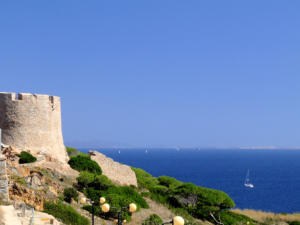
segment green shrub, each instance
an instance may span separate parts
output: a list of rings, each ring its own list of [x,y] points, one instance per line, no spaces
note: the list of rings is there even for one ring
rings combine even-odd
[[[289,225],[300,225],[300,221],[291,221],[293,222],[289,222]]]
[[[78,201],[78,192],[73,188],[65,188],[63,194],[64,198],[64,202],[65,201],[69,203],[71,203],[72,198],[73,199],[77,201]]]
[[[163,223],[162,219],[156,214],[152,214],[141,224],[144,225],[159,225]]]
[[[128,205],[131,203],[133,203],[137,204],[138,209],[141,208],[149,208],[148,204],[147,203],[143,198],[134,188],[126,186],[112,186],[106,190],[102,191],[102,195],[106,198],[108,202],[110,202],[112,206],[120,208],[120,207]]]
[[[149,190],[151,190],[149,191],[155,194],[166,195],[168,192],[168,188],[164,186],[160,185],[154,185],[156,186],[152,186]]]
[[[97,163],[98,162],[96,162],[92,160],[87,156],[82,155],[78,155],[78,156],[71,157],[71,158],[68,163],[71,167],[72,168],[78,171],[86,171],[100,175],[102,174],[102,170],[101,169]]]
[[[159,177],[158,178],[159,184],[165,186],[169,188],[175,188],[181,185],[183,183],[179,181],[174,178],[166,176],[161,176]]]
[[[37,161],[37,158],[30,154],[30,153],[23,151],[22,151],[20,155],[19,163],[21,164],[30,163]]]
[[[139,188],[144,188],[149,189],[154,186],[159,184],[157,178],[152,177],[152,175],[148,173],[141,169],[132,167],[132,168],[136,175]]]
[[[69,157],[71,157],[76,156],[80,154],[80,151],[75,148],[71,147],[66,147],[66,151],[67,151]]]
[[[111,186],[113,186],[113,184],[106,176],[102,175],[96,175],[96,174],[85,171],[81,171],[79,177],[75,178],[77,179],[77,185],[79,190],[83,190],[85,188],[93,188],[99,190],[104,190]]]
[[[90,225],[90,223],[88,219],[82,216],[74,209],[70,206],[64,204],[60,202],[57,203],[49,202],[46,201],[44,204],[44,211],[49,214],[50,214],[59,219],[65,224],[70,225]]]

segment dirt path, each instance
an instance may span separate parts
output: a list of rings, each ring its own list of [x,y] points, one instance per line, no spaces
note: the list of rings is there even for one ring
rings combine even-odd
[[[152,214],[156,214],[161,217],[164,222],[171,221],[174,215],[168,208],[158,203],[157,203],[150,199],[146,199],[147,202],[150,207],[149,209],[142,209],[138,212],[134,213],[133,212],[132,219],[129,223],[126,224],[131,225],[136,225],[140,224]]]
[[[17,213],[14,208],[13,206],[0,206],[0,209],[2,218],[4,225],[22,225],[21,221],[20,220],[17,215]]]
[[[2,209],[0,207],[0,225],[4,224],[4,213]]]
[[[17,210],[11,205],[9,206],[0,206],[0,225],[29,225],[32,214],[32,210],[26,210],[24,216],[18,216],[18,213],[21,214],[21,210]],[[63,225],[63,224],[59,222],[52,216],[48,214],[41,212],[35,211],[34,215],[34,224],[37,225],[45,225],[50,224],[50,219],[53,219],[53,224],[56,225]]]

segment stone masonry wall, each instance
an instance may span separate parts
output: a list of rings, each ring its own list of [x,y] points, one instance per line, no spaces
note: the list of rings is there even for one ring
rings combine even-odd
[[[91,159],[97,162],[99,166],[100,166],[102,170],[102,174],[106,176],[113,182],[118,185],[128,185],[126,186],[132,185],[137,186],[137,180],[136,176],[134,172],[129,166],[121,164],[112,160],[112,159],[107,157],[103,154],[100,153],[96,151],[89,151],[88,153]]]
[[[60,98],[55,96],[20,93],[17,95],[14,93],[0,93],[0,127],[2,130],[2,143],[16,147],[16,148],[38,154],[42,153],[62,162],[66,162],[68,158],[63,141],[61,123],[61,109]]]
[[[9,201],[8,181],[6,169],[6,157],[0,155],[0,202],[8,203]]]

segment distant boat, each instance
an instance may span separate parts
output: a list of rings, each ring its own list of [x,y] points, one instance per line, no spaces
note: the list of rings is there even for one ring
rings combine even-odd
[[[119,149],[118,153],[120,154],[121,152]]]
[[[146,155],[148,152],[147,148],[145,151]]]
[[[245,179],[244,186],[250,188],[254,188],[254,186],[251,182],[250,184],[250,177],[249,179],[250,173],[249,168]]]

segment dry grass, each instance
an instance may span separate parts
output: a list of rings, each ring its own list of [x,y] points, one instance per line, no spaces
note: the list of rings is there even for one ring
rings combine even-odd
[[[131,225],[142,224],[142,222],[152,214],[156,214],[162,218],[164,222],[165,221],[171,221],[174,215],[169,209],[162,205],[153,201],[153,200],[146,198],[146,200],[148,204],[150,207],[149,209],[141,209],[141,211],[132,214],[132,221],[126,224]]]
[[[272,221],[277,222],[283,222],[296,221],[300,221],[300,213],[288,214],[276,214],[271,212],[267,212],[252,210],[247,209],[243,210],[238,209],[234,209],[233,212],[241,214],[249,217],[259,222],[268,222]]]
[[[145,199],[150,207],[149,209],[142,209],[138,212],[132,214],[132,220],[128,223],[125,224],[129,225],[133,225],[142,224],[144,220],[148,218],[151,214],[157,214],[164,222],[171,221],[174,216],[175,216],[174,212],[173,212],[165,206],[152,200],[148,198],[145,198]],[[194,223],[192,224],[205,225],[212,225],[211,223],[198,220],[195,219]]]

